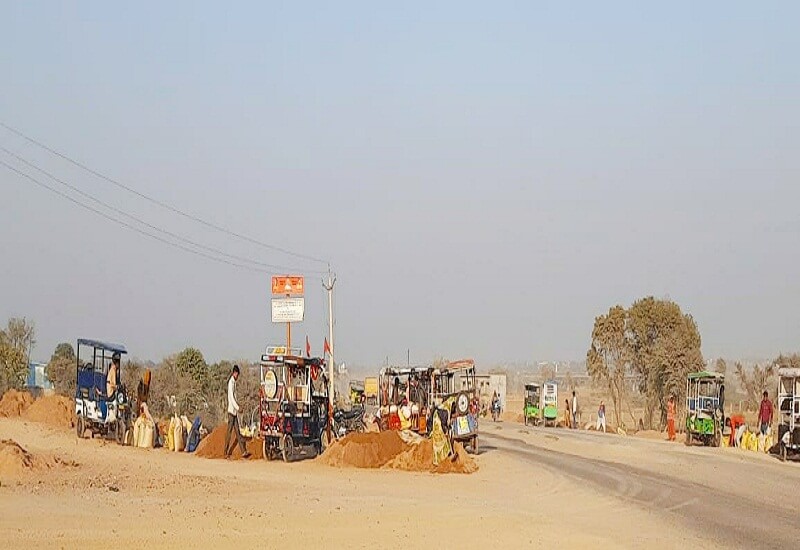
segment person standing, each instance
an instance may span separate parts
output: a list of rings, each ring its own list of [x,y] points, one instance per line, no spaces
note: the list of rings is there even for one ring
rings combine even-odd
[[[674,395],[670,395],[667,405],[667,417],[668,439],[670,441],[675,441],[676,437],[675,424],[675,399]]]
[[[225,458],[227,459],[231,457],[230,441],[231,433],[235,431],[236,436],[241,453],[243,458],[247,458],[251,455],[247,450],[244,440],[239,428],[238,418],[238,414],[240,407],[236,399],[235,392],[236,382],[239,376],[240,371],[238,365],[234,365],[228,381],[227,389],[228,393],[227,398],[228,406],[227,410],[228,422],[225,440]]]
[[[600,405],[598,409],[598,417],[596,426],[596,430],[599,431],[602,426],[603,433],[606,433],[606,424],[605,405],[602,399]]]
[[[766,435],[772,422],[773,416],[773,406],[768,397],[768,392],[764,390],[762,400],[760,405],[759,416],[759,426],[761,435]]]
[[[568,429],[572,427],[571,417],[570,404],[569,399],[565,399],[565,420],[564,424],[567,429],[568,427]]]
[[[576,430],[578,426],[577,421],[578,403],[575,391],[573,389],[572,396],[572,406],[571,410],[572,414],[572,428]]]

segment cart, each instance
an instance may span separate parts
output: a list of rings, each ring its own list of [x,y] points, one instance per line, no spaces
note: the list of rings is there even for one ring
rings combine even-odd
[[[376,416],[380,430],[398,430],[405,429],[425,435],[428,431],[426,419],[430,410],[432,386],[432,376],[434,371],[433,367],[395,367],[389,366],[380,370],[378,380],[378,411]]]
[[[524,424],[527,425],[531,424],[538,425],[542,422],[541,399],[541,386],[538,384],[529,383],[531,384],[525,384],[525,393],[523,413]]]
[[[450,438],[454,441],[459,441],[470,448],[473,453],[478,454],[478,424],[479,402],[476,384],[476,371],[474,362],[471,358],[447,363],[442,369],[434,369],[431,374],[431,403],[441,404],[450,401],[454,404],[449,411],[449,419]]]
[[[779,455],[782,461],[786,461],[790,457],[797,457],[800,453],[800,368],[780,367],[778,371],[778,387],[777,398],[778,420],[778,437]]]
[[[280,455],[286,463],[302,456],[315,456],[322,453],[330,441],[328,426],[329,413],[328,388],[324,358],[303,358],[300,351],[283,347],[268,347],[260,362],[260,417],[259,430],[263,446],[263,455],[266,460],[273,460]]]
[[[556,426],[558,418],[558,396],[557,383],[551,380],[544,383],[543,386],[543,395],[542,399],[543,407],[542,413],[543,419],[544,426]]]
[[[121,355],[128,353],[123,345],[113,344],[90,339],[77,339],[76,391],[75,396],[76,430],[78,438],[83,438],[87,430],[91,432],[92,438],[96,434],[115,439],[118,443],[124,445],[126,432],[131,427],[131,405],[127,391],[124,385],[120,383],[121,371]],[[113,360],[118,362],[116,389],[111,395],[106,395],[108,371]],[[82,350],[84,359],[89,355],[91,359],[85,363],[81,362]]]
[[[724,375],[716,372],[702,371],[688,374],[687,381],[686,445],[691,445],[693,441],[700,441],[706,446],[720,447],[724,420]]]

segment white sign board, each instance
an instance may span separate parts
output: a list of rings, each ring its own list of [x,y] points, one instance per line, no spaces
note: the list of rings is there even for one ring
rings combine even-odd
[[[295,298],[272,298],[272,323],[291,323],[303,321],[304,315],[304,298],[299,297]]]

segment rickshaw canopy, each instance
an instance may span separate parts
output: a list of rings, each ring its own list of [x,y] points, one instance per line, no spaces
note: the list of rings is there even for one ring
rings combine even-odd
[[[122,354],[127,354],[127,351],[124,345],[104,342],[98,340],[90,339],[78,339],[77,342],[79,346],[83,345],[92,347],[98,349],[114,352]]]

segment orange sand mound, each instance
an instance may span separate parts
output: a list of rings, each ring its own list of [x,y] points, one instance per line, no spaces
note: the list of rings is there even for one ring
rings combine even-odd
[[[18,390],[11,389],[6,392],[0,400],[0,417],[16,417],[21,415],[34,401],[30,393],[17,391]]]
[[[478,470],[477,463],[466,452],[461,444],[457,443],[455,459],[433,466],[433,446],[431,440],[423,439],[418,442],[408,443],[395,430],[376,433],[353,433],[334,443],[328,448],[319,460],[326,465],[337,467],[380,468],[439,473],[472,473]]]
[[[74,401],[66,397],[58,395],[49,395],[41,398],[32,403],[28,409],[21,416],[27,420],[43,423],[55,427],[60,427],[69,428],[75,425]]]
[[[0,440],[0,475],[7,476],[18,476],[36,470],[45,470],[61,466],[78,466],[73,462],[67,462],[55,457],[50,458],[35,456],[22,447],[13,440]]]
[[[196,450],[196,454],[201,457],[215,459],[221,459],[225,457],[225,438],[227,425],[223,424],[216,427],[209,435],[202,439]],[[245,437],[246,447],[251,454],[250,459],[262,459],[263,455],[262,440]],[[236,439],[235,434],[231,434],[231,440],[230,445],[234,447],[231,457],[237,460],[241,458],[241,453]]]

